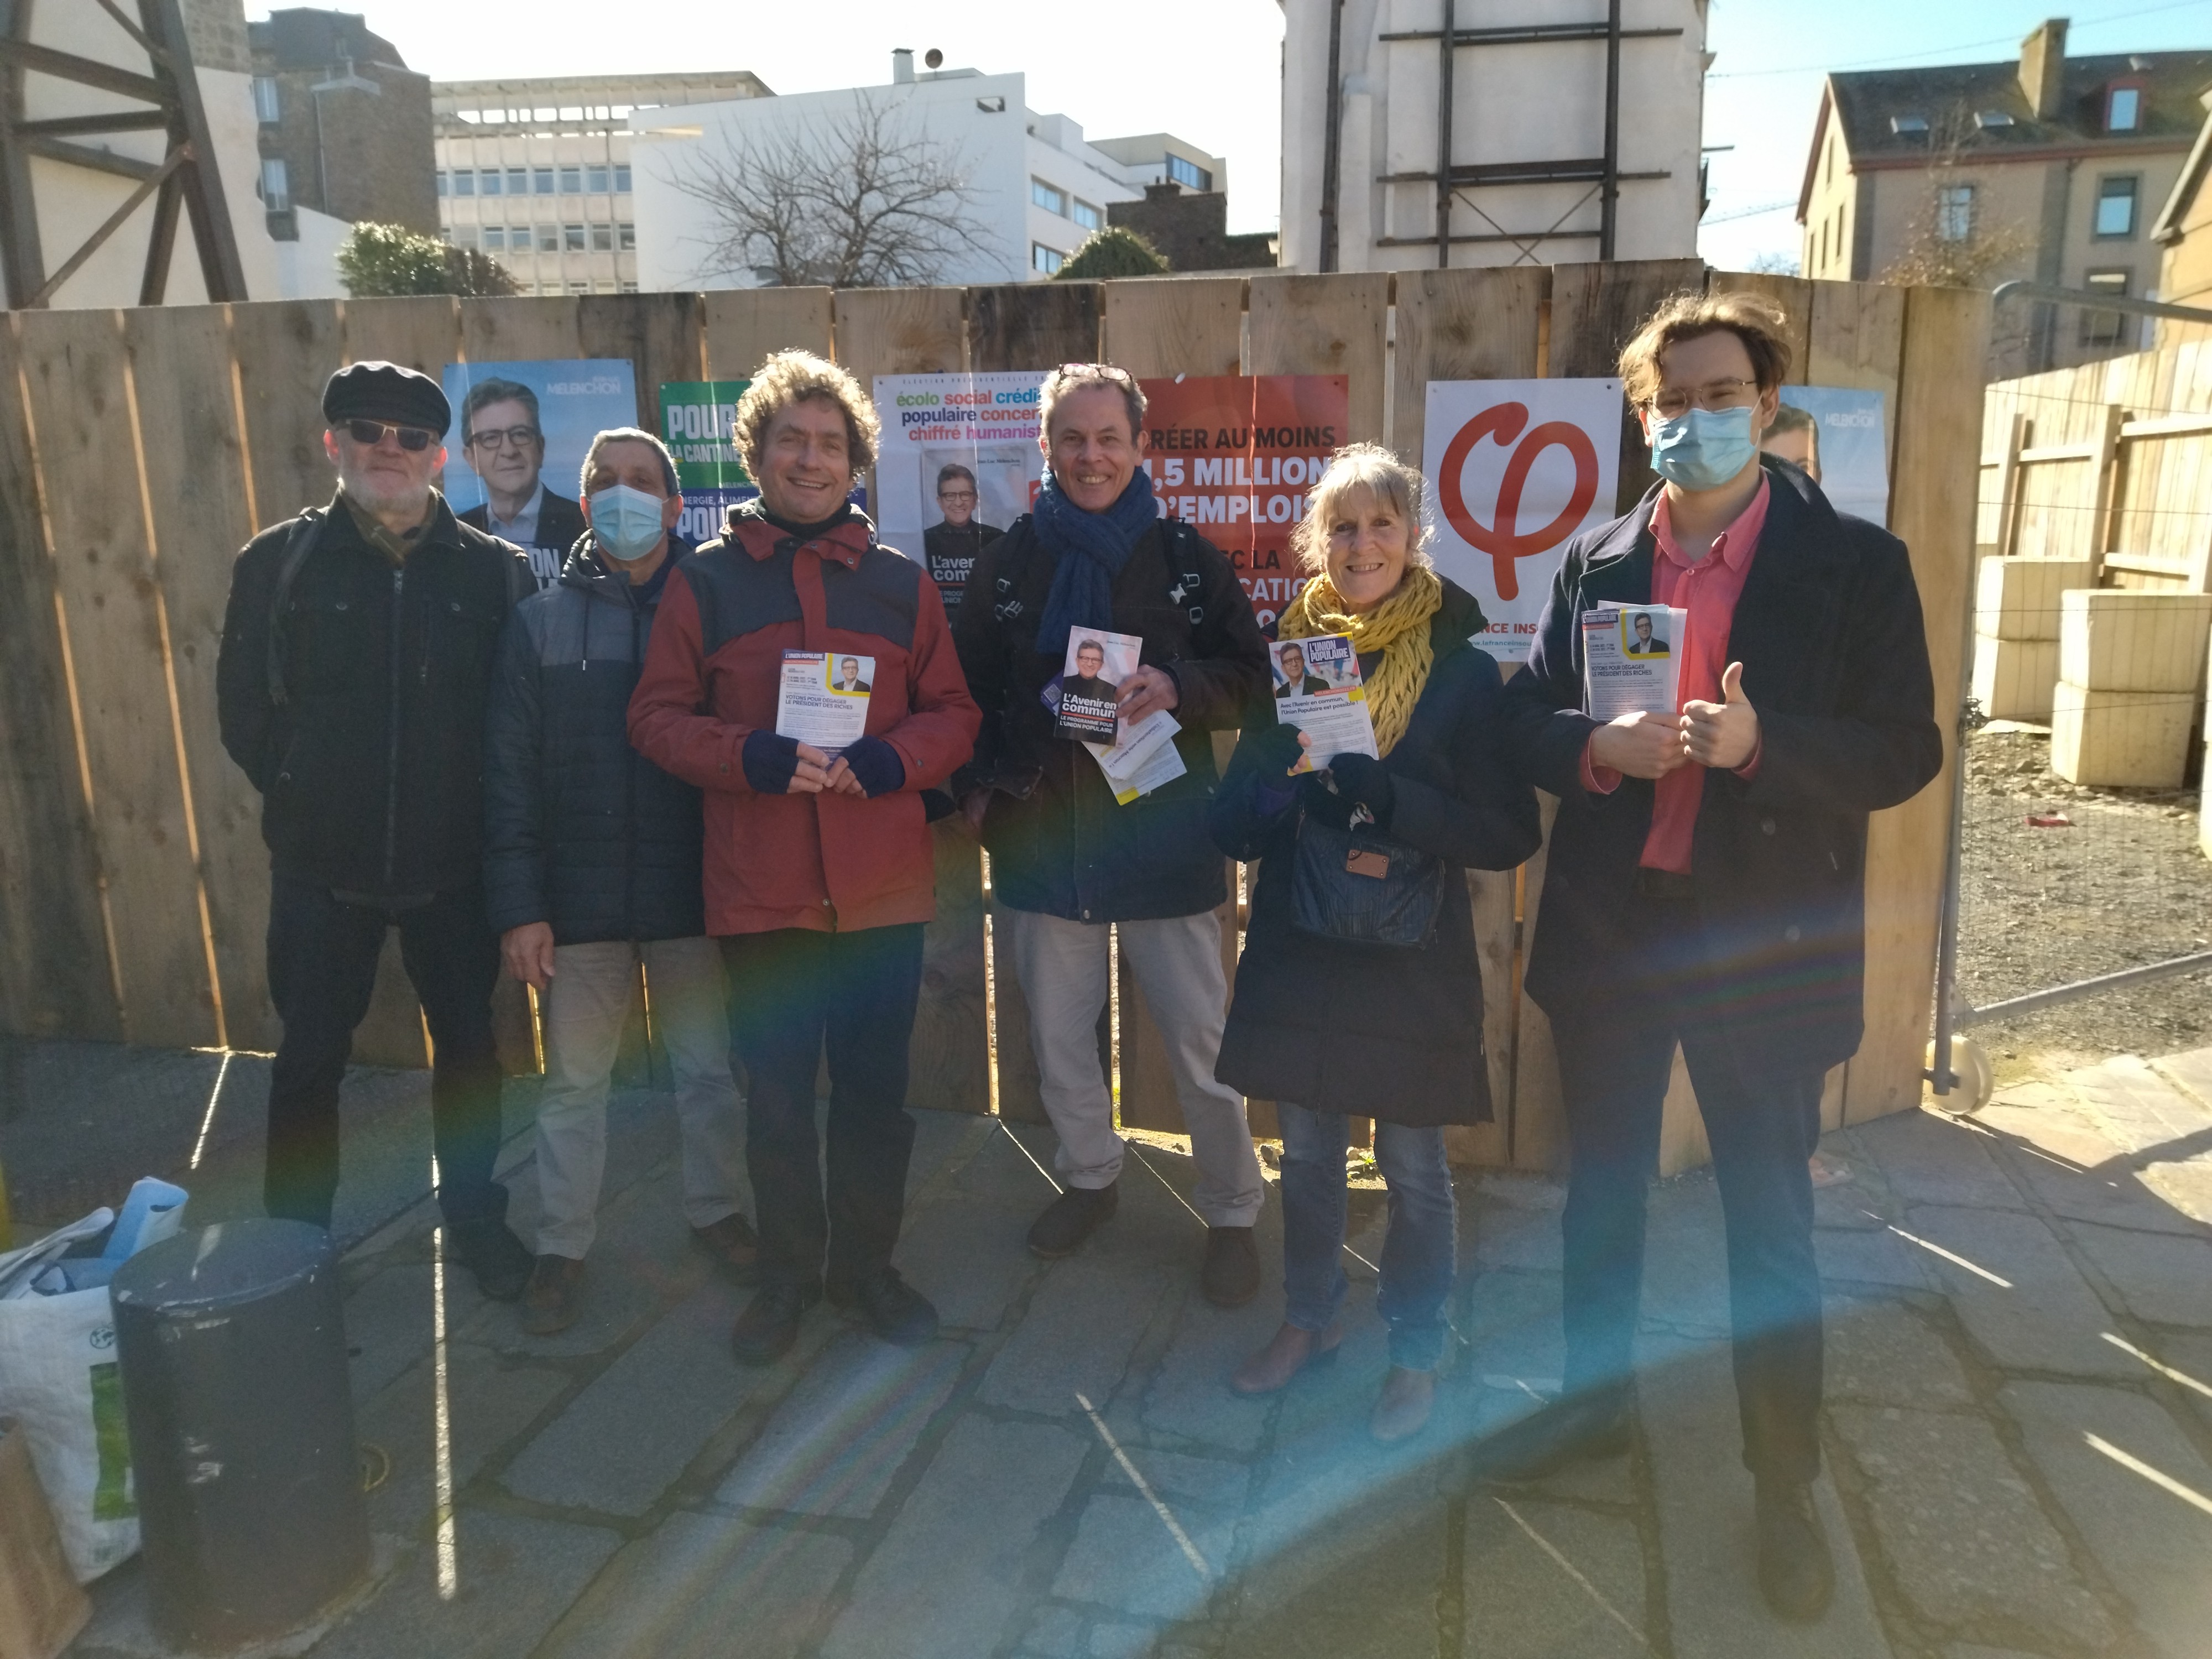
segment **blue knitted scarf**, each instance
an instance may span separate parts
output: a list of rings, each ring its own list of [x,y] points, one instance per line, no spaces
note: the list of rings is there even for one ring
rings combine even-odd
[[[1060,489],[1054,474],[1048,468],[1033,514],[1039,538],[1058,560],[1040,621],[1037,646],[1040,652],[1057,659],[1064,654],[1073,628],[1108,631],[1112,627],[1112,586],[1145,531],[1158,520],[1150,476],[1140,466],[1114,504],[1102,514],[1087,511],[1074,505]]]

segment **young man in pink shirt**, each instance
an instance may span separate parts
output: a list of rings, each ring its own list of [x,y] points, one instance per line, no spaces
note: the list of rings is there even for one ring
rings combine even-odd
[[[1868,814],[1908,799],[1936,776],[1942,758],[1921,611],[1905,547],[1876,526],[1838,514],[1805,472],[1758,450],[1791,356],[1780,311],[1757,296],[1681,295],[1666,302],[1623,350],[1620,372],[1662,480],[1627,514],[1572,540],[1556,575],[1527,671],[1508,684],[1520,762],[1532,782],[1561,797],[1525,988],[1553,1023],[1573,1160],[1564,1232],[1565,1369],[1562,1399],[1490,1441],[1481,1460],[1493,1479],[1534,1479],[1576,1460],[1626,1450],[1632,1347],[1640,1297],[1646,1199],[1674,1047],[1680,1042],[1707,1130],[1724,1211],[1744,1463],[1755,1477],[1760,1590],[1781,1616],[1818,1619],[1832,1593],[1832,1568],[1809,1490],[1818,1473],[1823,1346],[1809,1173],[1826,1072],[1854,1053],[1863,1036],[1863,867]],[[1600,724],[1584,714],[1579,619],[1586,611],[1662,605],[1687,613],[1671,648],[1679,667],[1679,706]]]

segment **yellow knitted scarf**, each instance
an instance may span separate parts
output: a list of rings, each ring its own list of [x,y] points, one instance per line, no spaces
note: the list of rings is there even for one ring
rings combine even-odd
[[[1382,664],[1364,683],[1379,751],[1386,757],[1405,733],[1435,660],[1430,624],[1443,599],[1442,581],[1431,569],[1412,565],[1391,597],[1365,612],[1351,612],[1325,572],[1311,579],[1279,618],[1278,636],[1286,640],[1334,634],[1349,636],[1358,654],[1382,652]]]

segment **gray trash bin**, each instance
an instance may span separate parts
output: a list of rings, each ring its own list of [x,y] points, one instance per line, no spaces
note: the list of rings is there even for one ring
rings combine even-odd
[[[337,1260],[327,1232],[304,1223],[254,1218],[192,1230],[143,1250],[118,1270],[111,1288],[125,1407],[154,1625],[168,1641],[202,1650],[233,1647],[285,1632],[307,1621],[365,1576],[371,1554],[354,1430]]]

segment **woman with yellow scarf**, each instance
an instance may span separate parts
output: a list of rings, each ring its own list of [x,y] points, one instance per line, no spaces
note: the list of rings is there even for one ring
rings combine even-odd
[[[1533,793],[1507,763],[1501,745],[1502,680],[1497,663],[1475,642],[1486,624],[1474,599],[1436,573],[1423,547],[1421,475],[1376,445],[1339,450],[1313,490],[1291,544],[1307,581],[1278,624],[1283,640],[1344,635],[1358,657],[1380,756],[1318,753],[1288,718],[1296,705],[1269,698],[1253,708],[1210,816],[1212,836],[1227,855],[1261,865],[1216,1076],[1252,1097],[1277,1101],[1282,1138],[1285,1322],[1231,1380],[1243,1395],[1279,1390],[1304,1367],[1332,1360],[1340,1342],[1349,1118],[1375,1120],[1376,1161],[1389,1190],[1376,1307],[1389,1328],[1390,1366],[1369,1425],[1380,1442],[1403,1440],[1427,1424],[1455,1264],[1455,1209],[1442,1131],[1492,1116],[1483,1035],[1483,993],[1463,869],[1514,868],[1539,846],[1540,824]]]

